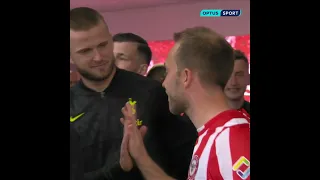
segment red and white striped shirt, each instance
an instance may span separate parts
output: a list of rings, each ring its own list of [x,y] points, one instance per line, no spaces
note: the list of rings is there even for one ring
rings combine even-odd
[[[192,159],[190,165],[188,175],[188,180],[240,180],[245,179],[250,180],[250,117],[241,111],[235,110],[229,110],[221,113],[216,116],[199,129],[198,130],[198,134],[199,136],[195,146]]]

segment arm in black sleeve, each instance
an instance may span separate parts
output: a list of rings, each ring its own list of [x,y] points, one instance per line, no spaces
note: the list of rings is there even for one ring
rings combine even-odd
[[[169,108],[168,102],[168,98],[163,88],[158,88],[155,102],[156,102],[158,110],[156,115],[161,118],[157,120],[158,126],[157,133],[158,131],[158,137],[161,137],[162,146],[166,146],[167,156],[169,160],[169,167],[167,171],[168,175],[177,179],[187,179],[187,175],[195,143],[198,135],[196,129],[188,117],[182,117],[179,115],[174,115],[170,113]]]
[[[80,139],[78,134],[72,126],[70,126],[70,180],[83,180],[83,175],[84,173],[83,168],[82,149],[81,151]]]
[[[110,164],[107,164],[103,167],[95,171],[89,172],[84,174],[84,180],[116,180],[133,179],[137,177],[135,176],[141,177],[140,171],[135,167],[132,170],[128,172],[123,171],[121,167],[119,162],[120,158],[120,151],[118,151],[111,155],[110,156],[110,157],[114,163]]]
[[[115,162],[114,165],[110,166],[105,166],[102,168],[92,172],[86,173],[85,172],[84,178],[86,180],[118,180],[125,179],[128,175],[126,174],[130,174],[128,172],[124,172],[121,167],[119,163],[120,162]]]
[[[111,166],[105,166],[102,168],[98,170],[92,172],[86,173],[84,173],[84,167],[82,149],[81,147],[79,134],[77,132],[71,125],[70,128],[70,180],[118,180],[125,179],[129,177],[130,173],[124,172],[121,167],[119,163],[119,160],[115,160],[115,163]],[[114,157],[119,157],[115,155]],[[136,170],[131,170],[134,171]]]

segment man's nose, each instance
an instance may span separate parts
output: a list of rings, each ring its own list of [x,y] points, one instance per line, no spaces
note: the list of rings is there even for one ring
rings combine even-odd
[[[237,80],[235,76],[233,74],[230,79],[230,84],[234,86],[235,85],[237,85]]]
[[[101,53],[96,49],[94,51],[94,55],[93,60],[96,61],[101,61],[102,59]]]

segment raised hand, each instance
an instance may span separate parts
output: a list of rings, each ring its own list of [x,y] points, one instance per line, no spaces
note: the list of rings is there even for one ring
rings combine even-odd
[[[124,140],[128,141],[126,140],[127,136],[128,137],[129,141],[127,145],[130,153],[131,157],[137,160],[142,157],[143,159],[143,156],[147,155],[147,153],[144,145],[143,138],[145,135],[147,131],[147,127],[145,126],[141,126],[140,129],[137,128],[136,123],[137,118],[136,115],[136,104],[131,105],[130,103],[126,103],[122,110],[123,116],[125,117],[120,119],[121,122],[124,126],[124,131],[126,135],[126,137],[124,135]],[[125,148],[126,145],[121,146]]]
[[[129,121],[123,122],[125,121],[121,121],[124,126],[123,137],[121,145],[120,154],[120,165],[123,170],[127,172],[131,170],[133,167],[133,163],[132,159],[129,154],[128,147],[129,139],[129,135],[127,129],[128,129]]]

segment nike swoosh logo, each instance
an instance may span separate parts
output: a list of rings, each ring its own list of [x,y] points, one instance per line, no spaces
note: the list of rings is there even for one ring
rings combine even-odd
[[[83,113],[80,114],[74,117],[70,116],[70,122],[74,122],[75,121],[79,118],[85,114]]]

